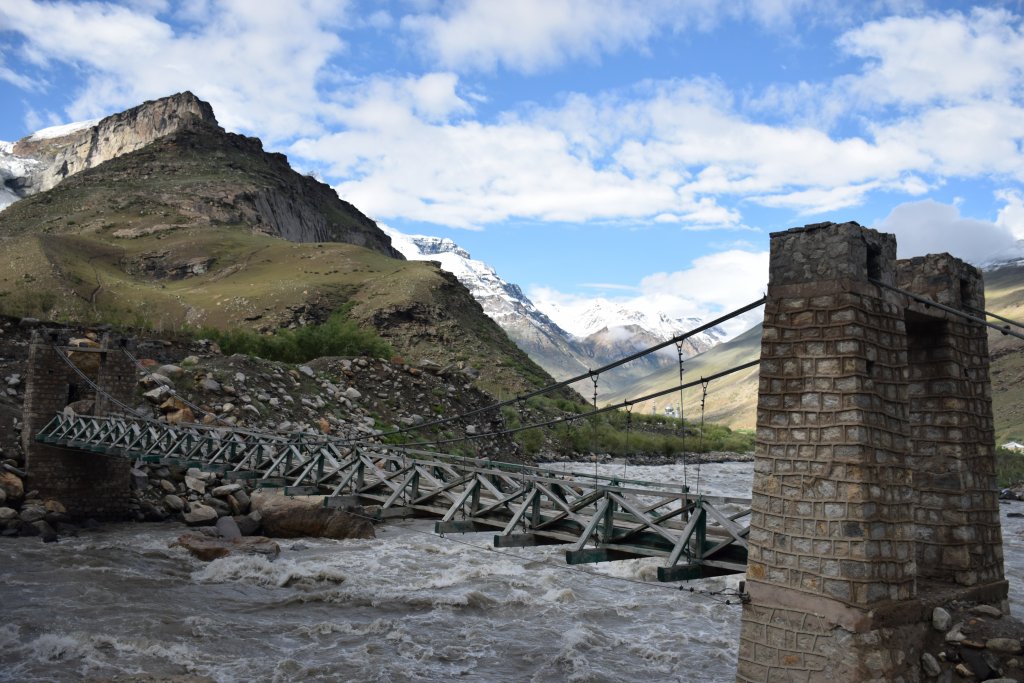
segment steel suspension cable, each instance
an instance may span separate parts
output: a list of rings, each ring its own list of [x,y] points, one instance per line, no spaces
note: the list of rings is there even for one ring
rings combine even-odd
[[[666,347],[677,343],[717,326],[764,304],[767,298],[763,297],[718,318],[672,338],[595,369],[568,379],[559,381],[542,388],[502,401],[462,413],[458,415],[422,423],[383,433],[377,436],[384,437],[423,429],[444,424],[508,405],[546,394],[586,379],[592,379],[596,376]]]
[[[938,308],[938,309],[996,330],[1005,335],[1013,336],[1020,339],[1024,340],[1024,334],[1009,329],[1008,326],[1000,326],[956,308],[937,302],[917,294],[875,279],[868,279],[874,284],[886,289],[899,293],[927,306]]]
[[[676,386],[633,399],[626,400],[616,404],[610,404],[589,412],[562,416],[546,421],[495,432],[485,432],[449,439],[389,445],[388,447],[397,449],[450,444],[479,438],[510,435],[531,429],[546,427],[566,422],[572,423],[578,420],[594,416],[673,393],[683,389],[694,387],[749,368],[759,364],[761,359],[756,359],[685,384]]]
[[[964,309],[978,313],[984,314],[985,316],[992,317],[1015,326],[1024,330],[1024,323],[1019,322],[1007,317],[984,310],[969,306],[964,305]],[[1006,328],[1000,327],[999,330],[1005,334]]]

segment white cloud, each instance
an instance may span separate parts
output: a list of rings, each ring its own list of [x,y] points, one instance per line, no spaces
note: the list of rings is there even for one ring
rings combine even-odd
[[[867,101],[918,105],[933,102],[965,102],[980,98],[1001,98],[1021,94],[1021,78],[1024,73],[1024,34],[1020,31],[1020,19],[1003,9],[974,8],[967,16],[958,12],[914,17],[891,17],[867,24],[844,35],[839,42],[840,47],[850,54],[869,61],[862,75],[848,82],[849,90]]]
[[[1024,108],[1017,104],[994,102],[978,102],[930,110],[876,129],[875,134],[878,145],[885,148],[909,150],[919,158],[907,166],[916,170],[948,176],[970,177],[987,174],[1004,174],[1024,181],[1024,156],[1020,152],[1020,147],[1024,142]]]
[[[712,0],[518,0],[512,3],[488,0],[459,0],[441,5],[440,13],[434,4],[427,4],[421,12],[407,15],[401,19],[401,28],[411,35],[424,54],[442,67],[459,71],[490,71],[499,67],[528,74],[559,66],[571,60],[600,61],[602,56],[628,50],[646,52],[652,39],[664,33],[707,32],[729,21],[748,21],[772,31],[789,34],[799,22],[811,24],[846,24],[856,16],[885,10],[884,3],[859,4],[829,0],[735,0],[729,3]],[[897,2],[901,6],[918,4]]]
[[[1001,190],[996,193],[996,197],[1006,203],[997,214],[996,225],[1008,231],[1018,240],[1024,239],[1024,194],[1019,190]]]
[[[739,210],[724,203],[738,199],[805,212],[821,212],[860,204],[868,193],[882,188],[919,195],[928,185],[906,171],[934,165],[934,159],[894,133],[883,145],[860,138],[834,139],[814,128],[775,126],[750,121],[732,109],[732,99],[718,82],[702,80],[644,83],[629,92],[591,96],[575,94],[558,107],[506,113],[490,125],[459,117],[470,106],[455,94],[458,84],[452,74],[373,81],[339,104],[331,114],[346,125],[345,131],[300,141],[291,148],[292,153],[330,167],[327,174],[344,179],[337,187],[344,197],[380,218],[402,217],[459,227],[477,227],[516,216],[553,221],[621,220],[678,223],[686,229],[745,228]],[[438,107],[426,106],[415,95],[422,89],[437,94]]]
[[[66,111],[72,120],[99,116],[186,89],[213,103],[219,119],[227,128],[260,133],[271,140],[318,131],[321,103],[317,89],[324,64],[345,47],[334,31],[345,16],[345,5],[325,0],[304,0],[294,3],[252,3],[241,0],[225,0],[219,3],[193,2],[182,5],[177,18],[190,22],[178,30],[156,16],[110,3],[46,3],[17,0],[0,5],[0,24],[5,30],[21,32],[25,40],[19,54],[27,62],[44,67],[55,61],[70,64],[82,73],[82,85]]]
[[[534,304],[560,325],[571,331],[584,312],[600,304],[616,305],[646,313],[655,318],[662,313],[673,318],[696,317],[708,321],[733,311],[760,298],[766,289],[768,276],[768,252],[749,251],[733,249],[707,255],[694,260],[690,268],[670,273],[656,273],[643,278],[636,288],[638,292],[630,296],[614,297],[590,297],[568,294],[546,287],[532,287],[527,294]],[[759,322],[763,315],[759,308],[724,323],[723,328],[730,337],[742,332]]]
[[[851,21],[859,13],[885,10],[887,2],[853,10],[850,3],[791,0],[712,2],[597,0],[423,3],[400,21],[406,35],[419,36],[435,58],[451,68],[419,74],[355,77],[334,64],[347,48],[339,33],[351,26],[387,28],[393,17],[379,12],[360,18],[330,0],[304,0],[299,4],[196,0],[175,4],[141,0],[129,5],[12,0],[0,6],[0,25],[25,37],[18,49],[22,62],[71,64],[84,77],[66,113],[72,119],[90,118],[187,88],[212,103],[224,127],[262,135],[271,147],[299,138],[290,150],[300,165],[321,167],[345,197],[373,215],[473,228],[518,217],[549,221],[657,222],[692,229],[746,229],[742,208],[754,204],[811,214],[855,206],[883,191],[919,196],[949,177],[998,176],[1001,181],[1024,180],[1023,46],[1020,19],[1001,9],[891,17],[848,30],[838,43],[858,71],[824,83],[775,84],[755,96],[739,97],[714,77],[641,83],[614,92],[566,94],[557,104],[523,105],[476,119],[489,95],[480,83],[465,84],[454,69],[506,67],[529,71],[627,49],[643,50],[658,33],[710,29],[729,21],[749,21],[783,32],[788,25]],[[28,87],[31,76],[0,65],[0,78]],[[838,121],[847,124],[841,133],[829,133]]]
[[[528,73],[559,64],[569,58],[595,59],[602,53],[615,52],[626,46],[639,47],[657,29],[651,13],[625,3],[607,0],[518,0],[514,2],[494,2],[487,0],[468,0],[452,4],[455,9],[443,17],[432,14],[408,15],[401,20],[401,27],[416,36],[423,48],[445,67],[490,70],[500,63],[510,68]]]
[[[929,199],[919,202],[905,203],[896,207],[875,227],[882,231],[896,234],[899,258],[908,258],[927,254],[947,252],[970,263],[980,265],[1004,255],[1015,248],[1016,239],[1009,226],[961,216],[959,208],[953,205],[943,204]]]

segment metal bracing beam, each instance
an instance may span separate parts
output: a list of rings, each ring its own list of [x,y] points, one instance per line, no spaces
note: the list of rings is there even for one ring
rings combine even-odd
[[[264,486],[280,486],[285,493],[329,492],[324,505],[341,507],[372,503],[381,504],[380,516],[431,516],[439,518],[435,528],[440,533],[496,531],[495,544],[503,548],[557,543],[571,544],[566,561],[577,563],[640,557],[662,557],[667,564],[659,569],[659,579],[672,580],[716,575],[744,570],[748,530],[739,520],[750,515],[748,499],[693,495],[677,484],[643,482],[583,473],[562,473],[542,468],[424,451],[396,450],[380,445],[351,446],[326,436],[307,435],[295,438],[212,425],[173,425],[123,416],[56,416],[36,437],[43,442],[114,456],[178,462],[255,478]],[[744,505],[738,512],[722,506]]]

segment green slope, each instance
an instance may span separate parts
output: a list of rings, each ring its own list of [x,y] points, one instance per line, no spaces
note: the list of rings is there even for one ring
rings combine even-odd
[[[686,420],[699,420],[703,398],[705,419],[735,428],[753,428],[755,424],[758,368],[756,366],[710,382],[706,399],[700,386],[685,390],[683,394],[683,409]],[[757,325],[735,338],[689,359],[684,362],[684,383],[692,382],[759,357],[761,326]],[[676,368],[652,374],[634,382],[622,390],[600,398],[607,404],[630,400],[678,385],[680,377]],[[665,396],[636,404],[635,410],[645,414],[653,413],[662,414],[668,405],[678,410],[679,394],[673,393]]]

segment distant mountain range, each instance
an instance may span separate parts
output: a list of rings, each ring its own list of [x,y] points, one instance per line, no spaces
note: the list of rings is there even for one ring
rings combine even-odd
[[[699,318],[672,319],[662,314],[656,317],[601,299],[578,316],[553,306],[544,312],[526,296],[518,285],[504,281],[489,264],[476,259],[450,239],[419,235],[407,235],[391,228],[383,227],[394,247],[410,260],[438,261],[443,269],[455,275],[481,305],[487,315],[498,323],[515,343],[557,380],[576,376],[695,328],[703,322]],[[599,395],[618,390],[640,378],[665,368],[679,368],[676,348],[671,347],[604,374],[600,377]],[[723,332],[713,329],[685,340],[683,347],[684,359],[699,354],[721,342]],[[594,388],[588,380],[574,387],[585,396],[590,396]]]

